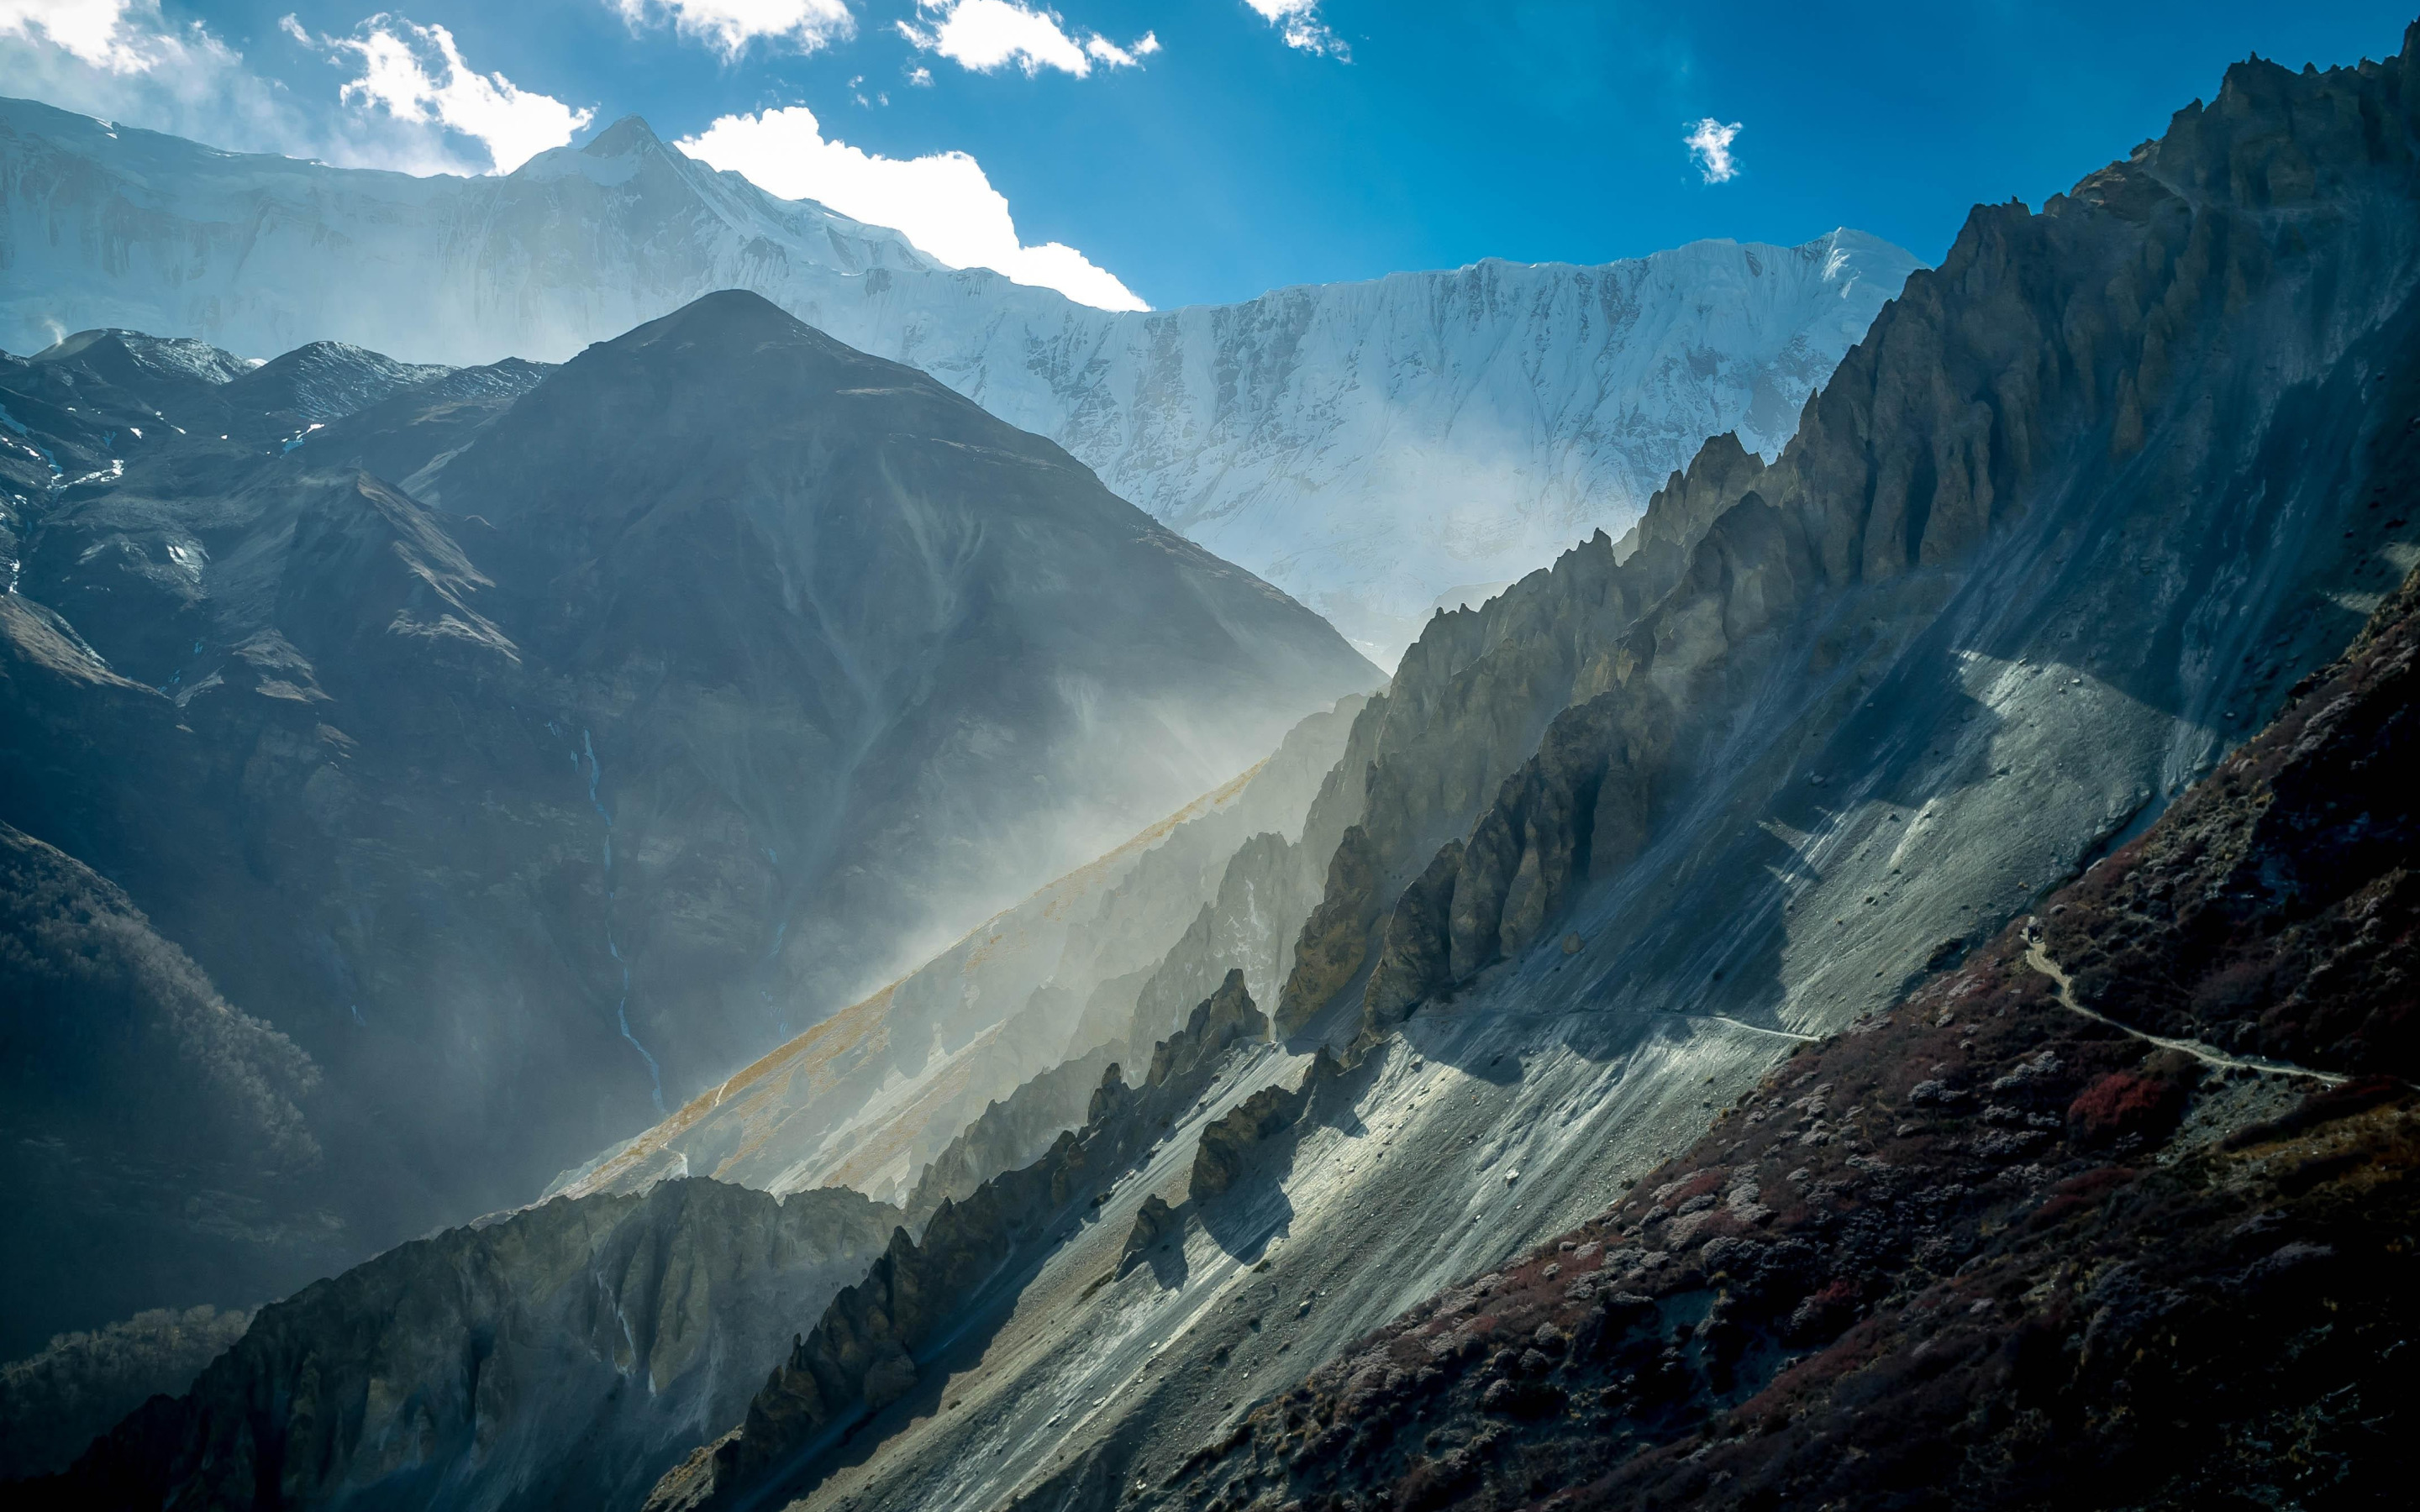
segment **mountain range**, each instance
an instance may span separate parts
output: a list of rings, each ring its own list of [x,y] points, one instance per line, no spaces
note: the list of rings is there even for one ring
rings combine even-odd
[[[678,1066],[690,1098],[510,1200],[264,1306],[185,1390],[135,1404],[97,1347],[61,1339],[1,1422],[89,1423],[57,1404],[81,1369],[130,1411],[100,1440],[14,1455],[25,1504],[484,1507],[1257,1510],[2368,1505],[2408,1481],[2415,1151],[2412,743],[2420,585],[2420,23],[2397,58],[2324,70],[2242,62],[2156,138],[2041,205],[1978,205],[1939,269],[1916,270],[1822,381],[1783,446],[1712,435],[1624,530],[1590,532],[1475,606],[1429,614],[1383,685],[1299,604],[1121,507],[1065,453],[747,294],[717,294],[566,362],[414,376],[345,347],[256,369],[189,338],[100,333],[7,371],[22,569],[0,693],[9,752],[10,969],[47,994],[20,1064],[18,1211],[168,1219],[160,1192],[214,1181],[185,1223],[307,1215],[257,1174],[365,1168],[325,1085],[367,1101],[509,1015],[454,986],[457,1019],[344,1063],[246,958],[271,902],[190,835],[233,833],[256,872],[331,848],[362,870],[303,877],[273,901],[302,920],[451,904],[365,965],[396,974],[432,949],[521,969],[498,939],[646,941],[678,1020],[581,1018],[594,1051],[565,1093]],[[924,962],[734,1072],[733,1001],[688,990],[714,924],[749,915],[727,814],[816,792],[817,770],[734,779],[845,723],[781,716],[804,689],[850,709],[811,653],[921,622],[944,522],[971,492],[1041,520],[1125,519],[1016,558],[1012,602],[1072,552],[1151,546],[1171,563],[1109,634],[1062,609],[1055,656],[1106,658],[1155,710],[1156,672],[1217,627],[1243,775],[1053,851],[1007,820],[973,833],[1055,880],[920,943],[857,894],[924,898],[915,863],[967,822],[859,829],[853,794],[826,801],[836,879],[796,916],[817,940],[796,982],[877,933]],[[1176,790],[1206,718],[1067,736],[1010,778],[1081,773],[1050,811],[1136,779],[1116,763],[1161,750]],[[989,635],[939,658],[896,725],[1025,700]],[[914,521],[917,547],[852,554],[876,607],[835,615],[811,567],[851,527]],[[395,388],[348,419],[206,408],[250,382],[281,395]],[[361,812],[365,770],[415,801],[364,841],[287,839]],[[184,667],[185,634],[256,603],[278,635]],[[525,902],[497,884],[523,829],[561,858]],[[573,791],[516,804],[507,734]],[[175,1152],[120,1108],[160,1103],[214,1143]],[[293,721],[217,737],[236,689]],[[990,774],[944,741],[909,744],[962,785]],[[243,523],[297,496],[277,552]],[[90,1002],[136,1033],[62,1034]],[[178,777],[183,734],[228,787]],[[173,438],[116,456],[134,424]]]
[[[116,327],[198,339],[256,357],[334,338],[418,362],[559,361],[716,289],[751,288],[844,343],[925,370],[1013,424],[1060,442],[1122,498],[1325,614],[1381,665],[1389,665],[1435,608],[1478,602],[1594,528],[1620,535],[1706,437],[1731,431],[1768,460],[1792,433],[1807,399],[1917,264],[1899,248],[1845,229],[1795,247],[1706,242],[1601,268],[1503,263],[1273,292],[1239,304],[1113,315],[981,270],[947,270],[894,233],[768,194],[662,142],[635,116],[493,179],[421,178],[231,153],[23,101],[0,100],[0,237],[12,275],[0,299],[0,347],[33,351],[82,328]]]

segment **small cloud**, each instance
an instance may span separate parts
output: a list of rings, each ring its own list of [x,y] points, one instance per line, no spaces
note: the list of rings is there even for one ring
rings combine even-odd
[[[1342,62],[1351,62],[1350,47],[1318,15],[1321,0],[1244,0],[1247,5],[1271,25],[1279,29],[1286,45],[1316,55],[1332,56]]]
[[[450,31],[442,25],[423,26],[379,13],[360,23],[352,37],[316,39],[338,61],[349,56],[360,74],[339,90],[340,102],[360,111],[383,114],[398,121],[437,127],[480,143],[496,173],[508,173],[540,151],[565,146],[595,118],[591,108],[575,109],[549,96],[520,89],[501,73],[482,74],[467,66]],[[288,33],[314,41],[298,24]]]
[[[1158,52],[1161,48],[1154,33],[1147,34],[1125,49],[1118,47],[1098,35],[1090,36],[1084,44],[1086,54],[1106,67],[1116,68],[1139,68],[1142,59]]]
[[[752,42],[788,40],[803,53],[811,53],[855,34],[855,23],[844,0],[607,0],[632,29],[669,22],[678,36],[703,40],[727,61],[737,58]]]
[[[1709,116],[1698,121],[1683,139],[1692,160],[1701,170],[1704,182],[1710,185],[1728,182],[1739,176],[1739,168],[1730,146],[1744,128],[1739,122],[1722,123]]]
[[[976,160],[960,151],[903,160],[881,157],[824,136],[812,111],[799,106],[719,118],[703,134],[678,142],[680,149],[719,170],[737,171],[770,193],[792,199],[812,199],[858,221],[897,230],[926,254],[953,268],[990,268],[1016,282],[1055,289],[1072,300],[1109,310],[1143,310],[1149,307],[1117,278],[1063,243],[1022,244],[1005,198],[991,185]]]
[[[916,66],[908,71],[907,78],[909,85],[916,87],[931,87],[934,82],[932,73],[928,68],[922,66]]]
[[[1140,59],[1160,50],[1154,33],[1123,49],[1095,32],[1079,37],[1068,31],[1056,12],[1030,8],[1020,0],[918,0],[918,22],[895,22],[896,31],[916,49],[943,56],[974,72],[992,72],[1014,63],[1031,78],[1047,67],[1079,78],[1089,76],[1095,64],[1111,69],[1139,67]]]

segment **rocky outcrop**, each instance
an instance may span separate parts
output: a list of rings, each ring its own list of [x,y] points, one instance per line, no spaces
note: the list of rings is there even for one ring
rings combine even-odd
[[[1232,972],[1218,993],[1198,1005],[1184,1029],[1154,1048],[1150,1072],[1139,1088],[1127,1086],[1118,1066],[1108,1068],[1079,1129],[1063,1132],[1042,1160],[987,1180],[963,1202],[942,1200],[917,1240],[901,1227],[863,1281],[842,1291],[750,1402],[740,1431],[697,1451],[650,1494],[650,1509],[729,1504],[738,1495],[764,1493],[768,1478],[795,1473],[836,1429],[895,1400],[914,1383],[918,1356],[980,1304],[1023,1246],[1044,1240],[1066,1222],[1085,1193],[1118,1177],[1209,1086],[1234,1043],[1265,1036],[1268,1024],[1244,991],[1241,972]]]
[[[1082,1126],[1108,1069],[1119,1063],[1125,1052],[1118,1046],[1105,1046],[1063,1063],[1017,1086],[1006,1100],[994,1102],[925,1167],[905,1207],[910,1229],[918,1231],[944,1201],[964,1202],[990,1178],[1039,1160],[1063,1133]]]
[[[1282,1032],[1296,1032],[1373,967],[1393,904],[1447,841],[1462,840],[1505,782],[1540,746],[1556,710],[1593,696],[1611,681],[1617,643],[1677,579],[1682,553],[1660,536],[1617,563],[1612,544],[1600,534],[1478,609],[1440,613],[1404,657],[1394,681],[1361,716],[1334,785],[1315,807],[1306,838],[1335,834],[1320,891],[1292,946],[1291,966],[1276,1017]]]
[[[1717,517],[1752,489],[1765,470],[1765,458],[1743,446],[1736,435],[1729,433],[1711,438],[1684,469],[1673,471],[1664,486],[1652,496],[1638,523],[1615,546],[1616,556],[1626,559],[1649,542],[1662,543],[1685,554]]]
[[[1364,995],[1364,1038],[1373,1040],[1402,1020],[1409,1009],[1451,980],[1450,931],[1455,892],[1466,852],[1460,841],[1449,841],[1420,875],[1399,898],[1388,922]]]
[[[1115,1269],[1115,1274],[1122,1275],[1138,1264],[1153,1247],[1181,1231],[1182,1220],[1177,1211],[1156,1192],[1146,1196],[1140,1208]]]
[[[2179,1051],[2078,1011],[2035,961],[2046,942],[2148,979],[2151,961],[2194,961],[2226,884],[2232,978],[2246,985],[2266,1046],[2366,1047],[2383,1063],[2409,1006],[2409,921],[2384,908],[2369,947],[2396,974],[2311,947],[2349,899],[2386,900],[2402,885],[2408,843],[2361,844],[2410,822],[2408,783],[2362,825],[2295,799],[2395,764],[2412,717],[2420,573],[2384,603],[2352,650],[2299,691],[2280,717],[2092,875],[2051,896],[2037,926],[2009,929],[1853,1033],[1803,1048],[1722,1113],[1705,1138],[1637,1181],[1595,1219],[1415,1305],[1245,1418],[1139,1501],[1147,1507],[1278,1502],[1474,1509],[1538,1500],[1573,1507],[2211,1505],[2301,1500],[2315,1478],[2350,1503],[2393,1499],[2412,1466],[2397,1341],[2417,1325],[2406,1234],[2420,1211],[2420,1104],[2408,1083],[2379,1075],[2334,1086],[2288,1066],[2248,1066],[2211,1047]],[[2151,907],[2139,876],[2152,869],[2202,906]]]
[[[1228,1191],[1243,1172],[1253,1149],[1292,1125],[1299,1114],[1303,1099],[1301,1090],[1270,1087],[1253,1093],[1202,1130],[1188,1180],[1187,1199],[1201,1202]]]
[[[155,1396],[55,1478],[14,1487],[20,1506],[244,1505],[299,1508],[437,1496],[452,1506],[490,1508],[568,1502],[630,1506],[706,1427],[737,1412],[782,1346],[783,1319],[822,1304],[880,1251],[897,1213],[846,1191],[802,1194],[787,1199],[704,1180],[666,1182],[645,1196],[566,1199],[405,1245],[260,1312],[240,1338],[178,1397]]]

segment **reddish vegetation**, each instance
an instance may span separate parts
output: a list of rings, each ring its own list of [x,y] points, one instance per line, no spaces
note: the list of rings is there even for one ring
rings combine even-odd
[[[2420,1458],[2408,1353],[2420,1336],[2420,1098],[2398,1075],[2411,1067],[2413,792],[2408,752],[2420,585],[2415,574],[2342,661],[2309,682],[2287,714],[2137,841],[2055,901],[2046,942],[2087,1000],[2175,1035],[2206,1038],[2223,1004],[2230,1044],[2373,1072],[2345,1085],[2214,1068],[2064,1009],[2012,930],[1876,1019],[1788,1061],[1691,1149],[1596,1220],[1502,1269],[1423,1304],[1193,1458],[1161,1494],[1204,1512],[1544,1507],[2218,1507],[2402,1505]],[[2327,812],[2326,782],[2362,783],[2358,837],[2294,815]],[[2146,879],[2195,907],[2147,908]],[[2146,987],[2166,970],[2183,989],[2162,996]]]
[[[2183,1079],[2120,1071],[2099,1079],[2081,1092],[2066,1111],[2070,1136],[2078,1144],[2109,1144],[2125,1137],[2157,1138],[2173,1129],[2185,1105],[2189,1086]]]

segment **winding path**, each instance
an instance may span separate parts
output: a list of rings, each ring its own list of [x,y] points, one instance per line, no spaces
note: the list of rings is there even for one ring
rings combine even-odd
[[[2073,998],[2069,976],[2050,958],[2040,941],[2033,935],[2028,926],[2025,962],[2053,981],[2058,1004],[2070,1011],[2156,1046],[2187,1054],[2205,1063],[2218,1068],[2310,1079],[2330,1087],[2345,1084],[2350,1079],[2344,1074],[2320,1072],[2289,1063],[2264,1058],[2233,1056],[2194,1041],[2169,1038],[2149,1034],[2082,1005]]]

